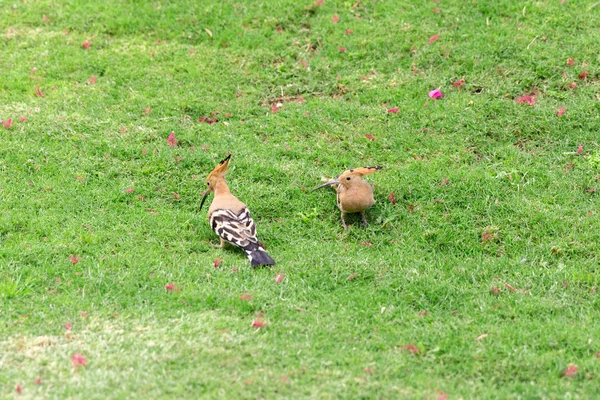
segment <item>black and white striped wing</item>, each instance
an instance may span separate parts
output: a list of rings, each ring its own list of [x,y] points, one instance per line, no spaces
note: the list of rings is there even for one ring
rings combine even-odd
[[[244,207],[239,213],[226,209],[217,209],[211,214],[209,222],[213,231],[221,238],[230,243],[245,249],[250,247],[254,248],[258,242],[256,231],[256,227],[248,209]]]

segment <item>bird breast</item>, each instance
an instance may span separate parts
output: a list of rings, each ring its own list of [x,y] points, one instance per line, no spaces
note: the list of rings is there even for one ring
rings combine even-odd
[[[360,212],[364,211],[373,205],[375,202],[372,189],[368,183],[364,182],[367,185],[362,185],[357,187],[347,188],[340,187],[338,191],[338,207],[345,212]]]

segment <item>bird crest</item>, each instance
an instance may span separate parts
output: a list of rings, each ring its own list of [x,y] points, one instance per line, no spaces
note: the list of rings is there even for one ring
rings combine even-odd
[[[231,156],[231,154],[229,154],[221,161],[220,161],[218,165],[209,173],[208,177],[223,177],[226,173],[228,171],[228,167]]]
[[[382,169],[384,167],[380,166],[373,166],[369,167],[361,167],[344,171],[340,176],[340,177],[344,175],[357,175],[362,176],[370,174]]]

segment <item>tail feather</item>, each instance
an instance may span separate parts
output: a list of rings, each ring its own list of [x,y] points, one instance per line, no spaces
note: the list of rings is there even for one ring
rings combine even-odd
[[[276,263],[268,254],[265,250],[260,247],[251,251],[246,251],[252,267],[267,265],[275,265]]]

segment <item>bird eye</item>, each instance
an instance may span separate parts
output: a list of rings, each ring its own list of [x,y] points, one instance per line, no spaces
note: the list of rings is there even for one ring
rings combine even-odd
[[[210,186],[210,182],[206,182],[207,186]]]
[[[349,180],[347,181],[351,180],[351,177],[347,177],[346,180]]]

